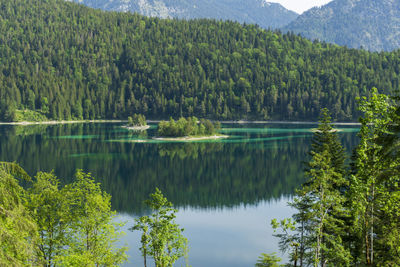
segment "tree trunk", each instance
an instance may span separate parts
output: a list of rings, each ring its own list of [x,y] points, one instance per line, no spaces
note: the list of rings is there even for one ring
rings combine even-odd
[[[366,261],[366,265],[370,265],[370,259],[369,255],[370,256],[369,252],[370,248],[369,245],[368,230],[369,226],[368,225],[368,216],[366,216],[365,221],[365,233],[364,231],[365,237],[365,251]]]
[[[143,251],[144,261],[144,267],[147,267],[147,258],[146,260],[147,254],[146,256],[147,252],[145,248]]]
[[[372,186],[372,195],[371,212],[371,225],[370,238],[371,248],[370,257],[371,265],[373,265],[374,257],[374,202],[375,188],[373,183]]]
[[[300,267],[303,267],[303,263],[304,251],[304,227],[305,229],[304,225],[304,221],[302,221],[302,229],[301,234],[300,251]]]

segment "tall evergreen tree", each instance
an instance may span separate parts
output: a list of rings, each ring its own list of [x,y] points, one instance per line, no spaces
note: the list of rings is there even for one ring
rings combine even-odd
[[[295,200],[289,204],[299,211],[293,215],[293,220],[277,222],[273,221],[273,228],[282,228],[284,232],[277,235],[280,239],[281,249],[288,249],[288,245],[293,246],[292,255],[292,259],[295,265],[306,266],[312,264],[315,266],[326,266],[336,262],[344,266],[349,265],[351,257],[350,253],[343,244],[342,236],[344,235],[344,222],[343,218],[347,215],[344,206],[345,198],[342,191],[347,185],[344,166],[345,155],[342,147],[331,124],[330,118],[325,108],[322,113],[320,123],[314,134],[310,153],[311,159],[307,164],[305,173],[308,178],[307,182],[296,193]],[[288,229],[294,231],[289,233]]]
[[[323,108],[321,112],[318,128],[315,131],[312,139],[311,148],[310,154],[324,152],[322,151],[327,150],[331,158],[331,165],[335,171],[343,175],[345,172],[345,168],[344,164],[346,156],[344,149],[337,137],[337,131],[333,128],[332,124],[331,117],[327,108]]]
[[[309,220],[311,221],[310,226],[310,233],[313,239],[311,246],[313,260],[314,266],[325,266],[335,264],[346,266],[350,264],[350,254],[343,244],[342,236],[344,235],[344,223],[341,219],[346,212],[343,205],[345,201],[344,195],[336,188],[346,185],[345,177],[340,173],[335,171],[335,167],[332,162],[332,158],[329,152],[328,145],[322,153],[313,153],[312,158],[309,164],[310,168],[306,173],[310,180],[299,192],[300,197],[310,198]]]

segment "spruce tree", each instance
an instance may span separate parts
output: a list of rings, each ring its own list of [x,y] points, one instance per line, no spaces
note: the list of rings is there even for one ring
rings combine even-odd
[[[345,156],[343,148],[337,138],[335,129],[332,127],[328,110],[324,109],[321,116],[320,123],[313,136],[310,154],[311,159],[306,165],[306,169],[305,174],[308,179],[303,185],[301,189],[297,191],[294,200],[288,204],[297,210],[291,220],[284,220],[279,223],[276,220],[272,222],[274,229],[281,228],[284,233],[275,235],[280,238],[280,246],[281,250],[287,250],[291,249],[291,258],[295,266],[299,265],[302,266],[312,265],[317,266],[324,266],[335,263],[344,266],[349,265],[351,257],[349,252],[343,244],[342,236],[344,235],[344,219],[346,216],[346,210],[344,206],[345,200],[343,189],[347,187],[347,182],[345,178],[345,170],[344,166]]]
[[[315,153],[320,153],[327,149],[330,155],[331,159],[331,164],[335,171],[344,174],[345,172],[344,164],[345,160],[345,152],[343,147],[337,137],[337,131],[333,128],[330,115],[327,108],[322,109],[318,127],[315,131],[312,140],[311,149],[310,154]]]

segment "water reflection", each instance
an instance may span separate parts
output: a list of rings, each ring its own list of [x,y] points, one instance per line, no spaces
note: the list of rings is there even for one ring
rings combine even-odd
[[[281,219],[291,216],[292,210],[286,206],[287,198],[280,199],[268,202],[264,201],[252,206],[246,206],[241,205],[233,208],[229,208],[209,210],[189,208],[180,210],[177,215],[177,222],[185,229],[184,233],[189,241],[189,265],[196,267],[233,267],[254,266],[260,253],[277,251],[277,241],[272,237],[273,231],[269,225],[270,220],[274,218]],[[140,233],[127,231],[131,224],[127,224],[124,229],[127,234],[124,240],[130,248],[129,253],[131,261],[124,266],[142,266],[142,258],[139,251],[140,239]],[[132,221],[132,216],[125,214],[120,214],[118,221]],[[185,266],[183,259],[176,264],[176,266]]]
[[[231,136],[227,139],[187,143],[164,142],[154,143],[135,143],[130,141],[139,139],[150,140],[155,134],[155,127],[143,132],[133,132],[122,128],[117,124],[101,124],[90,123],[86,124],[16,126],[0,126],[0,159],[19,162],[31,175],[40,170],[49,171],[54,169],[63,182],[68,182],[78,168],[92,173],[109,193],[113,196],[112,201],[113,207],[119,211],[136,214],[144,213],[143,200],[158,186],[177,207],[219,208],[253,204],[290,195],[303,180],[302,163],[306,159],[312,134],[311,129],[316,125],[283,125],[279,128],[275,125],[224,125],[222,132]],[[356,128],[347,128],[340,135],[343,142],[348,148],[353,147],[356,140],[355,134]]]
[[[136,143],[137,140],[150,140],[155,134],[155,126],[145,132],[132,132],[115,124],[87,124],[16,126],[0,126],[0,161],[17,161],[32,175],[39,170],[50,171],[54,169],[56,174],[66,183],[78,168],[92,173],[112,197],[113,208],[119,211],[118,220],[129,221],[125,228],[127,235],[122,242],[129,245],[131,262],[125,266],[140,266],[142,261],[138,248],[140,241],[139,233],[133,233],[127,230],[133,223],[133,218],[147,212],[142,202],[158,186],[172,203],[180,209],[177,219],[178,223],[186,229],[185,234],[190,242],[189,263],[193,266],[223,267],[242,266],[253,266],[261,252],[277,252],[277,241],[272,236],[272,230],[269,226],[270,219],[289,217],[292,211],[287,207],[286,203],[292,193],[303,181],[302,162],[307,160],[313,125],[223,125],[222,133],[230,135],[230,139],[196,142],[166,142],[152,141],[148,143]],[[343,127],[339,135],[343,144],[348,151],[356,145],[358,128]]]

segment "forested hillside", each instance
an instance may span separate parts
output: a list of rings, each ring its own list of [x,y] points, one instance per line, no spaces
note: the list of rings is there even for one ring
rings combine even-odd
[[[315,7],[305,12],[296,19],[283,28],[283,32],[292,31],[308,38],[321,40],[353,48],[363,48],[372,51],[390,51],[400,48],[400,40],[399,36],[400,32],[400,1],[386,0],[334,0],[321,7]]]
[[[215,119],[237,119],[242,118],[259,119],[316,120],[322,107],[330,108],[336,120],[356,120],[358,115],[355,97],[367,94],[373,86],[384,92],[399,89],[400,52],[386,53],[370,53],[307,40],[297,36],[262,30],[256,26],[210,20],[179,21],[145,17],[135,14],[131,14],[99,11],[62,0],[3,0],[0,5],[0,115],[3,121],[13,119],[14,109],[26,109],[37,110],[54,119],[107,118],[125,118],[132,113],[140,113],[149,118],[163,118],[193,115]]]

